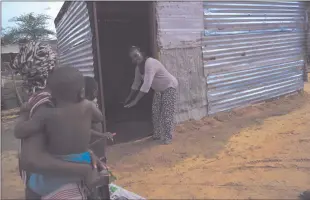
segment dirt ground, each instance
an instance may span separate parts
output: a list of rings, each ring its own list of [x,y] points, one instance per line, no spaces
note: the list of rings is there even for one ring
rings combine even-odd
[[[306,83],[304,93],[283,98],[266,103],[238,110],[228,113],[224,113],[212,118],[206,118],[199,121],[191,121],[178,125],[174,137],[173,145],[161,145],[148,139],[131,143],[116,145],[109,148],[108,157],[110,167],[119,180],[115,182],[125,188],[149,199],[206,199],[210,198],[223,199],[289,199],[296,198],[300,192],[309,189],[310,181],[310,157],[308,153],[310,148],[310,83]],[[2,198],[16,199],[23,196],[23,188],[17,170],[16,151],[18,144],[12,135],[12,129],[14,122],[10,120],[5,120],[2,125]]]

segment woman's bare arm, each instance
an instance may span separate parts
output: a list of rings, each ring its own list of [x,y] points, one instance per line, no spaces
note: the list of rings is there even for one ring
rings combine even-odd
[[[21,114],[18,121],[15,126],[14,132],[14,136],[18,139],[21,139],[26,138],[32,135],[43,131],[44,126],[43,125],[43,120],[44,116],[42,115],[41,115],[44,111],[45,110],[41,109],[42,112],[38,113],[39,114],[35,117],[31,119],[27,119],[24,115],[26,115],[25,113]]]
[[[131,87],[131,89],[135,91],[139,90],[140,84],[141,86],[142,78],[138,67],[136,67],[135,70],[135,75],[133,83]]]
[[[77,176],[83,178],[87,176],[92,170],[91,166],[87,164],[82,164],[71,162],[67,162],[60,159],[55,158],[50,154],[45,151],[44,142],[44,135],[40,134],[36,134],[24,140],[21,155],[21,168],[29,172],[33,173],[46,174],[58,176]]]

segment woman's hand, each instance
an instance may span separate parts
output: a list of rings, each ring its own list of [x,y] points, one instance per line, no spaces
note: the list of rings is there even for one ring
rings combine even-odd
[[[126,99],[124,103],[124,105],[126,105],[130,102],[131,98],[132,100],[135,94],[136,94],[137,90],[131,89],[130,93]]]
[[[129,95],[125,100],[124,103],[124,105],[127,105],[129,102],[131,98]]]
[[[107,170],[101,170],[99,173],[96,168],[89,171],[89,172],[84,181],[85,181],[85,183],[89,189],[92,189],[98,186],[107,185],[109,184],[109,174]]]
[[[88,173],[84,179],[85,183],[89,190],[93,190],[91,189],[98,187],[96,186],[108,185],[109,183],[109,177],[110,175],[106,167],[104,167],[104,163],[102,163],[98,157],[90,150],[91,155],[92,159],[92,166],[95,166],[91,169],[93,170],[88,171]]]
[[[140,91],[137,95],[135,99],[130,103],[124,106],[126,108],[130,108],[136,105],[140,100],[146,93]]]
[[[138,101],[134,100],[132,102],[124,106],[126,108],[130,108],[135,106],[136,104],[137,106]]]

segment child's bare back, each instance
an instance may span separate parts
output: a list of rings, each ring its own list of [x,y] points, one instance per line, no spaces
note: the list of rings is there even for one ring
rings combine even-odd
[[[22,139],[30,136],[34,134],[46,133],[46,147],[49,153],[53,154],[59,158],[68,161],[88,164],[92,164],[92,155],[88,150],[91,134],[96,134],[104,136],[104,134],[91,130],[92,124],[102,122],[103,117],[101,112],[93,102],[84,99],[84,88],[85,88],[83,75],[75,68],[69,67],[62,67],[55,70],[48,80],[47,85],[55,104],[55,108],[42,108],[30,119],[26,118],[18,123],[15,128],[15,136]],[[29,188],[36,193],[44,197],[59,188],[60,186],[68,184],[79,184],[81,177],[56,177],[52,175],[45,175],[32,173],[28,181]]]
[[[78,154],[87,151],[91,136],[91,131],[92,123],[102,122],[103,118],[101,111],[97,108],[96,104],[83,98],[84,98],[84,78],[80,72],[77,69],[68,67],[58,68],[49,78],[47,86],[48,86],[55,101],[55,108],[49,108],[41,109],[41,112],[31,119],[19,124],[18,126],[21,131],[15,131],[16,138],[25,138],[37,133],[45,133],[47,140],[46,146],[49,153],[57,155]]]
[[[50,153],[58,155],[72,154],[79,153],[87,151],[90,140],[91,134],[90,132],[92,123],[97,123],[102,121],[102,114],[99,110],[94,103],[87,100],[83,100],[80,102],[75,104],[63,105],[57,105],[56,108],[47,108],[45,113],[43,113],[45,132],[47,135],[48,140],[48,144],[47,148]]]

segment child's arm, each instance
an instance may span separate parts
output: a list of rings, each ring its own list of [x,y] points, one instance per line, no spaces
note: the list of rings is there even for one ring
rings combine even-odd
[[[113,140],[113,138],[116,134],[117,133],[104,132],[106,133],[99,132],[95,130],[91,130],[91,134],[99,137],[106,137],[108,139]]]
[[[102,132],[102,123],[92,123],[91,128],[92,129],[99,132]]]
[[[102,133],[101,123],[92,123],[91,132],[92,135],[104,138],[105,136],[108,139],[113,140],[113,136],[117,135],[115,133],[105,132],[107,133]]]
[[[103,115],[101,111],[99,109],[94,102],[91,102],[89,101],[90,106],[92,114],[92,123],[99,123],[103,121]]]
[[[26,112],[21,115],[19,120],[16,125],[14,130],[14,134],[17,139],[21,139],[26,138],[36,133],[43,131],[44,127],[44,120],[46,112],[46,110],[44,109],[40,109],[41,112],[31,119],[27,120],[27,117],[25,117]]]

